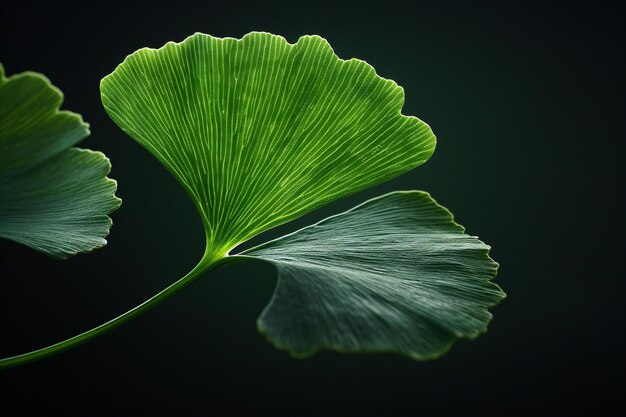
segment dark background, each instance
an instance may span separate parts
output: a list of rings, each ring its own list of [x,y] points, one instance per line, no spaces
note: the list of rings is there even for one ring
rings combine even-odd
[[[15,0],[0,5],[0,59],[9,75],[29,69],[44,73],[66,94],[65,108],[83,114],[93,133],[81,146],[104,151],[112,161],[123,205],[115,214],[108,247],[61,263],[9,242],[0,242],[0,355],[7,356],[42,347],[98,325],[145,300],[187,272],[203,254],[202,224],[185,192],[158,162],[114,125],[100,104],[99,81],[128,55],[143,46],[158,47],[170,40],[180,41],[197,30],[217,36],[240,37],[252,30],[271,31],[294,43],[303,33],[325,36],[341,58],[361,57],[406,89],[405,114],[416,115],[430,124],[438,137],[438,149],[429,163],[392,181],[337,202],[254,240],[259,242],[349,208],[366,199],[396,189],[424,189],[455,213],[457,220],[493,247],[492,256],[502,265],[496,281],[509,295],[496,309],[488,333],[472,342],[460,341],[444,358],[423,363],[388,354],[350,355],[325,352],[301,361],[273,348],[255,330],[255,319],[271,296],[276,277],[270,265],[241,263],[215,270],[155,310],[104,337],[50,359],[0,373],[0,415],[14,415],[356,415],[625,415],[624,392],[624,202],[624,10],[594,2],[532,5],[525,3],[444,4],[379,2],[375,4],[197,2],[135,3],[48,2],[47,7]]]

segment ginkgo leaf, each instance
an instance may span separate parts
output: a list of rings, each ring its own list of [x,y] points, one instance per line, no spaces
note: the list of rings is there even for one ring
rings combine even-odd
[[[445,352],[457,338],[473,338],[484,332],[492,316],[486,309],[501,300],[505,294],[490,280],[496,275],[497,265],[488,255],[489,247],[476,238],[465,234],[463,227],[455,223],[450,212],[438,204],[425,192],[412,191],[391,193],[368,201],[346,212],[326,219],[318,223],[241,253],[241,256],[263,259],[275,265],[280,276],[273,298],[258,320],[258,327],[276,346],[288,349],[296,355],[309,355],[322,348],[353,352],[364,351],[390,351],[402,353],[417,359],[434,358]]]
[[[116,182],[106,177],[110,170],[110,163],[102,153],[71,147],[89,134],[88,126],[77,114],[59,110],[63,98],[62,93],[40,74],[28,72],[6,78],[0,64],[0,237],[18,242],[54,257],[63,259],[81,252],[87,252],[105,245],[111,222],[108,214],[120,206],[120,200],[115,196]]]
[[[401,115],[404,92],[395,82],[379,77],[371,66],[361,60],[340,60],[325,40],[318,36],[303,36],[294,45],[273,34],[253,32],[240,39],[216,38],[198,33],[179,43],[170,42],[158,50],[144,48],[132,54],[101,82],[102,101],[108,113],[119,126],[161,161],[187,190],[202,216],[207,236],[207,259],[219,259],[240,243],[269,228],[284,223],[328,202],[392,178],[425,162],[434,151],[435,139],[429,126],[414,117]]]

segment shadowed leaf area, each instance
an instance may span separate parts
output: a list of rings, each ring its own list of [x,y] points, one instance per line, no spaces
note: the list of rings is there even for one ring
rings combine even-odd
[[[272,300],[259,319],[258,326],[276,345],[290,349],[296,354],[308,355],[323,347],[344,351],[394,351],[419,359],[434,358],[445,352],[457,338],[473,338],[485,330],[492,315],[486,310],[505,296],[498,287],[489,281],[496,275],[497,264],[488,257],[489,247],[476,238],[464,234],[462,227],[454,222],[451,214],[422,191],[392,193],[366,202],[356,208],[242,253],[242,255],[261,258],[275,265],[279,273],[278,285]]]
[[[87,252],[105,245],[111,222],[108,214],[120,206],[120,200],[115,197],[116,182],[106,177],[110,170],[110,163],[102,153],[71,147],[89,135],[88,125],[77,114],[59,110],[63,98],[62,93],[40,74],[27,72],[6,78],[0,64],[0,237],[18,242],[56,258],[64,259],[80,252]]]

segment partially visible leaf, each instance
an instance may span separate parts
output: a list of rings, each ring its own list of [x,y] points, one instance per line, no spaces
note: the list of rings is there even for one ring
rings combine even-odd
[[[486,310],[500,301],[505,295],[491,280],[496,274],[497,265],[488,255],[489,247],[476,238],[466,235],[462,226],[455,223],[450,212],[438,204],[425,192],[413,191],[392,193],[368,201],[350,210],[288,235],[243,252],[241,256],[263,259],[275,265],[280,276],[273,298],[258,320],[258,328],[278,347],[287,349],[297,355],[309,355],[321,348],[352,352],[369,351],[394,351],[419,359],[433,358],[445,353],[457,338],[473,338],[485,331],[492,315]]]
[[[88,125],[77,114],[59,110],[62,100],[62,93],[40,74],[25,73],[6,78],[0,64],[0,237],[15,241],[57,258],[66,258],[80,252],[86,252],[105,245],[111,222],[108,214],[120,206],[120,201],[115,195],[116,182],[106,177],[110,170],[110,163],[102,153],[70,147],[89,135]]]
[[[267,229],[286,222],[331,201],[392,178],[425,162],[434,151],[435,138],[428,126],[417,118],[401,114],[404,92],[395,82],[379,77],[371,66],[361,60],[340,60],[325,40],[317,36],[304,36],[293,45],[277,35],[253,32],[239,40],[230,38],[221,39],[198,33],[177,44],[171,42],[157,50],[144,48],[132,54],[101,82],[102,101],[108,113],[119,126],[160,160],[187,190],[202,216],[207,236],[207,259],[219,259],[238,244]]]
[[[88,124],[84,123],[80,115],[66,111],[59,111],[63,98],[61,91],[52,85],[48,79],[41,74],[30,72],[21,73],[6,79],[4,69],[0,63],[0,177],[25,171],[47,160],[87,137],[89,133]]]

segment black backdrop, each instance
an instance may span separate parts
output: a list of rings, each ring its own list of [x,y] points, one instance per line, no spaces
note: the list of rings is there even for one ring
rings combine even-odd
[[[393,189],[424,189],[452,210],[461,224],[493,246],[492,256],[502,264],[497,281],[509,295],[495,310],[489,332],[473,342],[461,341],[440,360],[419,363],[393,355],[347,355],[325,352],[301,361],[273,348],[255,330],[255,319],[273,292],[274,271],[267,265],[239,264],[213,271],[154,311],[93,342],[48,360],[0,373],[0,415],[12,415],[521,415],[626,414],[623,401],[624,359],[623,187],[624,91],[623,10],[598,4],[530,5],[526,3],[457,5],[381,2],[375,5],[360,4],[203,2],[133,3],[50,2],[45,6],[10,0],[0,5],[0,59],[9,75],[31,69],[45,74],[67,95],[64,108],[81,113],[91,125],[92,134],[81,146],[104,151],[110,158],[124,204],[115,214],[108,247],[61,263],[9,242],[0,241],[0,354],[6,356],[31,350],[71,336],[115,316],[151,296],[189,270],[202,254],[203,235],[200,221],[184,191],[154,159],[116,127],[100,106],[99,81],[135,49],[181,40],[196,31],[237,38],[254,29],[281,34],[293,43],[302,33],[325,36],[341,58],[359,57],[371,63],[382,76],[395,80],[406,89],[405,114],[416,115],[431,124],[439,140],[436,154],[427,164],[392,181],[337,202],[299,220],[266,233],[255,242],[287,232]]]

